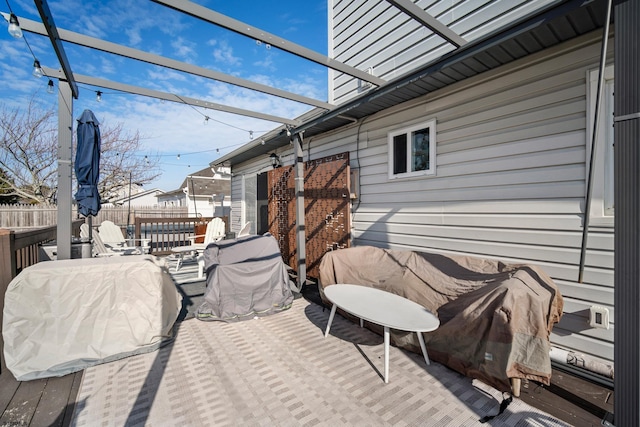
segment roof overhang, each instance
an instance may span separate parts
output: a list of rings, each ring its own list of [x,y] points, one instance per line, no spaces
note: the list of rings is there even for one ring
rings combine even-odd
[[[542,9],[484,37],[468,43],[414,71],[390,81],[359,96],[329,111],[316,109],[299,118],[302,124],[295,127],[279,127],[263,137],[261,141],[253,141],[214,161],[212,165],[224,164],[235,165],[263,155],[267,156],[276,149],[290,144],[292,134],[301,133],[307,138],[337,129],[379,112],[512,62],[516,60],[604,27],[607,4],[606,0],[569,0],[554,2]]]

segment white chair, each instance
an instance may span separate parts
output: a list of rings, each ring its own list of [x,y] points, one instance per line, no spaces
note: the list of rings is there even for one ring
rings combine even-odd
[[[113,249],[132,247],[139,247],[140,253],[150,253],[150,243],[151,239],[146,238],[136,239],[125,239],[119,226],[110,221],[104,220],[98,228],[98,232],[103,243]],[[137,241],[140,244],[136,244]]]
[[[140,249],[133,247],[112,247],[105,245],[100,236],[100,233],[94,232],[92,235],[92,254],[94,257],[113,256],[143,254]],[[89,227],[86,223],[81,225],[80,230],[80,238],[89,238]]]
[[[246,222],[242,228],[238,233],[237,237],[240,237],[245,236],[250,234],[251,228],[251,222],[249,221],[250,222]]]
[[[226,226],[224,221],[220,218],[216,217],[211,220],[207,225],[206,231],[204,235],[197,235],[189,237],[191,244],[189,245],[175,247],[170,250],[178,255],[178,261],[175,268],[175,272],[179,270],[182,264],[184,255],[186,253],[196,253],[198,254],[197,258],[199,266],[198,278],[203,278],[204,263],[204,259],[201,253],[209,243],[224,239],[226,232]],[[195,243],[195,240],[201,237],[205,238],[202,243]]]

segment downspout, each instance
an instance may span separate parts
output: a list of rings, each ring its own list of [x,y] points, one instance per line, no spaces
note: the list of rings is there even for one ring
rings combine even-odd
[[[595,112],[591,142],[591,147],[589,167],[589,172],[587,180],[587,187],[585,201],[585,206],[581,248],[579,270],[578,283],[583,283],[583,276],[585,264],[587,240],[590,217],[590,208],[591,204],[595,156],[595,146],[599,123],[599,115],[603,90],[604,72],[606,61],[606,56],[612,6],[612,0],[609,0],[607,6],[607,13],[606,18],[601,46],[601,53],[597,91],[596,95]]]

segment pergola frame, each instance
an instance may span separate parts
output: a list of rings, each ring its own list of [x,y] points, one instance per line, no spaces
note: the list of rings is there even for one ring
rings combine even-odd
[[[615,421],[617,425],[640,425],[640,306],[640,268],[638,264],[640,257],[640,194],[638,190],[640,179],[640,105],[637,76],[640,71],[640,56],[638,50],[640,11],[640,2],[628,0],[617,0],[614,7],[616,26],[615,51],[616,118],[615,187],[615,295],[616,317],[615,342],[616,377]],[[379,86],[384,86],[386,82],[361,70],[354,69],[329,58],[190,2],[174,0],[153,0],[156,2],[247,36],[260,40],[304,58],[351,75]],[[59,134],[61,145],[59,160],[61,166],[60,179],[65,181],[64,185],[71,186],[71,157],[72,101],[74,78],[68,65],[61,61],[64,68],[65,79],[61,80],[59,102],[69,108],[59,109]],[[387,0],[456,46],[462,46],[466,41],[445,27],[440,27],[438,22],[427,14],[417,10],[409,0]],[[67,227],[66,220],[58,222],[58,258],[70,257],[71,199],[58,204],[68,204],[69,208],[64,214],[70,221]],[[63,54],[60,36],[67,34],[61,30],[58,34],[52,19],[48,23],[47,34],[60,58],[59,48]],[[296,179],[302,179],[298,174],[301,149],[301,133],[295,133],[289,137],[295,143],[296,161]],[[304,226],[298,228],[297,243],[304,245]],[[297,203],[305,203],[301,190],[297,195]],[[570,1],[557,1],[559,5],[576,4]],[[46,0],[36,0],[36,4],[40,3],[46,7]],[[208,74],[184,69],[197,75]],[[215,78],[209,74],[203,77]]]

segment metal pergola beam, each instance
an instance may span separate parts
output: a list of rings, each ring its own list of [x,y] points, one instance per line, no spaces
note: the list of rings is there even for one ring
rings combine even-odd
[[[72,70],[66,55],[52,15],[46,1],[44,0],[34,0],[46,30],[46,34],[49,38],[63,70],[72,92],[72,96],[76,99],[78,98],[78,89],[76,83],[73,78]]]
[[[194,65],[182,62],[99,39],[62,29],[58,30],[60,40],[82,46],[163,67],[223,82],[294,101],[328,110],[334,109],[334,105],[321,101],[240,78]],[[47,32],[44,24],[19,16],[20,27],[25,31],[32,33],[46,36]]]
[[[187,0],[151,0],[157,3],[161,4],[197,18],[211,23],[251,38],[257,40],[268,43],[272,46],[327,67],[339,71],[375,85],[380,86],[384,85],[386,81],[380,78],[331,58],[272,34],[199,5]]]
[[[422,9],[416,4],[409,0],[386,0],[391,4],[423,25],[427,27],[440,36],[457,47],[465,45],[467,41],[455,32]]]
[[[72,75],[76,81],[80,83],[102,88],[140,95],[203,108],[215,110],[264,120],[272,122],[293,125],[299,125],[298,121],[282,117],[256,112],[249,110],[224,105],[185,96],[181,96],[169,93],[111,81],[93,77],[77,74]],[[46,76],[61,80],[65,80],[66,76],[60,70],[56,70],[49,67],[43,67]]]

